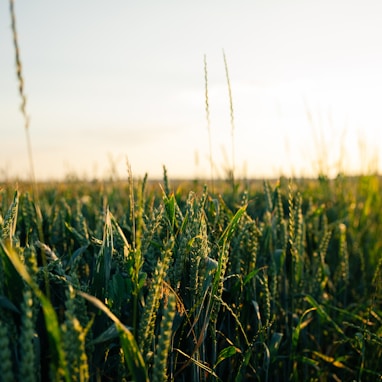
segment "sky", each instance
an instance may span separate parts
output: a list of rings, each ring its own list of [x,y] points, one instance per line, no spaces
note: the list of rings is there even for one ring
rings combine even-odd
[[[207,178],[211,176],[211,157],[213,177],[226,177],[228,169],[234,168],[235,176],[248,178],[317,176],[320,172],[333,176],[340,172],[353,173],[381,170],[382,118],[380,107],[382,96],[382,2],[378,0],[247,0],[161,0],[80,0],[51,1],[45,0],[15,0],[16,21],[30,125],[29,129],[36,177],[40,180],[56,180],[74,177],[93,179],[127,176],[127,162],[136,176],[162,177],[164,165],[170,178]],[[30,174],[23,118],[21,112],[8,1],[0,2],[0,179],[28,179]],[[209,126],[206,116],[204,57],[207,63],[208,82]],[[233,125],[223,52],[226,56],[232,99]]]

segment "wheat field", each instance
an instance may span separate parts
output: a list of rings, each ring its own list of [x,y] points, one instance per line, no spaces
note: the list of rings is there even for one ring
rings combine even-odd
[[[322,173],[315,179],[284,179],[265,182],[237,179],[235,169],[235,127],[233,101],[226,57],[223,51],[230,105],[232,156],[226,179],[215,179],[210,128],[207,61],[204,57],[205,107],[209,137],[211,180],[170,181],[165,168],[161,182],[135,178],[128,165],[128,180],[87,182],[79,180],[56,183],[39,183],[35,181],[32,149],[29,137],[29,123],[13,5],[10,0],[17,74],[31,173],[30,182],[8,182],[0,185],[0,381],[180,381],[382,381],[382,185],[380,176],[373,173],[352,177],[340,174],[334,180]]]
[[[31,198],[28,184],[13,192],[10,185],[3,185],[0,194],[0,219],[1,373],[3,381],[36,381],[41,380],[94,381],[109,380],[234,381],[340,380],[375,381],[381,378],[382,334],[381,249],[381,184],[379,176],[369,176],[292,182],[284,179],[274,182],[238,184],[232,190],[230,181],[215,184],[216,193],[212,193],[201,183],[184,182],[172,187],[165,173],[161,187],[145,179],[115,183],[40,185],[39,207]]]

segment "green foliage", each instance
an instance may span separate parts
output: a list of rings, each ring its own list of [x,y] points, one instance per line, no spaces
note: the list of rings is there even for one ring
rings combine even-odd
[[[131,174],[129,182],[121,184],[72,184],[41,188],[39,210],[25,190],[14,192],[6,186],[0,193],[0,343],[2,380],[145,380],[199,381],[216,380],[256,381],[277,380],[376,380],[382,376],[380,361],[382,354],[382,297],[381,218],[382,204],[380,179],[376,176],[294,183],[282,180],[274,185],[270,183],[241,185],[213,184],[217,194],[183,184],[173,191],[165,170],[163,189],[158,189],[145,178],[134,183]]]

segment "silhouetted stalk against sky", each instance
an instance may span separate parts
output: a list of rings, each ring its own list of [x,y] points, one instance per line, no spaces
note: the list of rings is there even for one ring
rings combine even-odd
[[[36,191],[36,181],[34,167],[31,143],[29,129],[29,117],[27,113],[26,108],[27,99],[24,92],[24,82],[22,72],[22,67],[18,42],[16,27],[16,23],[14,7],[14,0],[10,0],[11,27],[12,27],[13,40],[15,52],[16,70],[18,82],[19,93],[21,98],[21,102],[20,109],[24,119],[24,123],[27,145],[28,156],[30,167],[30,172],[31,180],[35,187],[35,193]]]
[[[229,75],[228,66],[225,53],[223,49],[223,57],[225,68],[226,76],[228,91],[230,107],[230,112],[231,134],[231,139],[232,161],[232,181],[234,184],[235,163],[235,148],[234,133],[235,131],[234,116],[233,101],[231,88]]]
[[[213,165],[212,144],[211,130],[210,119],[209,103],[208,90],[208,75],[207,64],[206,55],[204,55],[204,66],[205,88],[205,108],[206,112],[207,128],[208,132],[209,148],[209,158],[210,164],[211,178],[211,182],[212,192],[214,192],[214,184]]]

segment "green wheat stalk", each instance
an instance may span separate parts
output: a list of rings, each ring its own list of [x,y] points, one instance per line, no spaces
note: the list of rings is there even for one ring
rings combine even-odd
[[[160,330],[158,340],[154,357],[154,364],[152,380],[154,382],[161,382],[167,380],[167,362],[170,349],[171,351],[172,331],[173,321],[175,316],[176,308],[176,299],[174,294],[170,293],[168,296],[168,300],[166,305],[164,309],[164,314],[161,320],[160,326]]]
[[[33,341],[35,338],[35,331],[34,326],[35,326],[34,301],[31,290],[28,287],[24,292],[22,307],[22,317],[21,332],[19,340],[20,353],[21,357],[19,372],[19,377],[20,381],[30,382],[34,382],[38,380],[37,378],[39,373],[38,371],[37,362],[38,358],[33,345]]]
[[[138,208],[136,211],[135,207],[134,188],[133,175],[130,163],[127,161],[128,176],[129,182],[130,217],[132,229],[132,249],[130,252],[130,258],[132,263],[131,272],[133,287],[133,325],[134,335],[137,336],[138,322],[138,303],[140,287],[140,275],[142,266],[144,261],[142,254],[142,234],[143,224],[144,202],[143,194],[144,192],[145,181],[143,182],[141,190],[138,196]],[[119,229],[120,235],[124,239],[126,248],[128,248],[128,244],[126,238],[125,238],[121,229]]]
[[[58,381],[59,377],[67,382],[71,381],[67,366],[65,352],[62,347],[62,333],[59,324],[57,315],[49,299],[43,293],[37,284],[30,275],[26,267],[21,261],[18,255],[13,248],[7,246],[0,240],[0,249],[3,254],[6,255],[13,265],[16,270],[33,291],[34,295],[40,300],[50,344],[54,350],[56,357],[49,365],[51,374],[55,376]]]
[[[340,260],[340,270],[342,282],[343,293],[344,303],[346,307],[347,295],[347,291],[349,283],[349,256],[347,247],[346,236],[346,225],[342,223],[338,226],[339,230],[339,235],[340,233],[339,242],[339,251],[338,255]]]
[[[326,285],[329,281],[330,271],[329,267],[325,259],[327,252],[330,240],[332,236],[332,230],[326,230],[323,234],[319,247],[318,253],[319,259],[319,266],[316,273],[315,278],[315,287],[317,288],[316,292],[318,292],[322,295],[324,293]]]
[[[210,308],[210,313],[211,333],[213,341],[211,360],[214,365],[216,362],[217,353],[216,330],[216,325],[219,311],[221,306],[220,301],[222,297],[224,286],[224,282],[229,256],[229,247],[230,241],[236,229],[241,218],[246,210],[246,206],[241,206],[237,211],[220,237],[218,242],[219,252],[218,262],[216,270],[214,273],[211,289],[211,295],[213,300]]]
[[[263,185],[264,194],[265,198],[266,206],[268,212],[272,212],[273,208],[273,205],[271,191],[271,187],[269,183],[269,181],[264,180]]]
[[[145,305],[139,325],[138,340],[139,345],[146,362],[149,360],[152,354],[152,346],[154,337],[155,325],[162,291],[163,282],[167,274],[172,255],[174,242],[171,238],[162,252],[162,259],[158,260],[154,274],[148,294]]]
[[[89,373],[88,362],[85,347],[85,339],[87,332],[81,325],[80,321],[76,316],[76,307],[75,300],[76,296],[73,288],[70,285],[67,294],[67,299],[65,303],[66,307],[65,317],[65,321],[62,327],[63,337],[63,346],[65,351],[68,368],[72,381],[84,382],[89,380]]]
[[[287,236],[288,235],[286,226],[286,222],[284,216],[284,212],[280,187],[277,187],[276,190],[276,210],[277,224],[278,238],[277,236],[278,242],[278,249],[282,249],[285,253],[286,249],[288,239]]]
[[[10,341],[8,329],[7,325],[3,322],[0,322],[0,360],[1,358],[0,366],[1,380],[4,382],[11,382],[15,381],[15,380],[12,368],[12,355],[10,347]],[[1,310],[0,312],[2,315],[3,313]]]
[[[1,239],[8,243],[12,247],[14,236],[16,231],[16,227],[19,205],[19,195],[18,191],[15,191],[12,203],[7,212],[4,218],[3,224],[2,226],[0,239]]]

